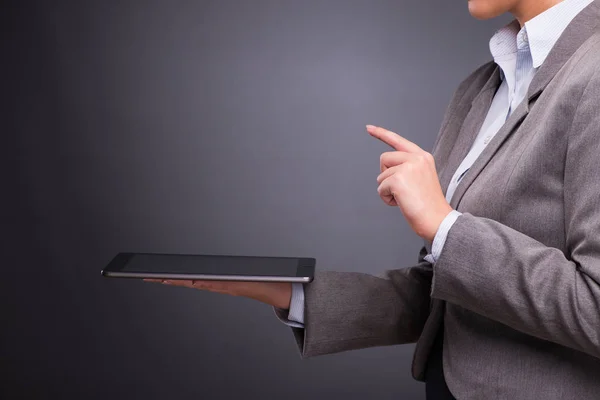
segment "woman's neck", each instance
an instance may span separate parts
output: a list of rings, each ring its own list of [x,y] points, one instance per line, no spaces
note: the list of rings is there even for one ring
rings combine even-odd
[[[509,12],[519,21],[521,28],[528,21],[564,0],[522,0],[517,2],[514,8]]]

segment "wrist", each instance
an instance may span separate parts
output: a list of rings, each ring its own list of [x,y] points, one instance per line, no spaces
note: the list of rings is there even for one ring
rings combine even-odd
[[[433,242],[438,231],[440,226],[444,220],[453,210],[453,209],[447,202],[445,206],[437,213],[432,216],[431,223],[429,229],[423,234],[422,238],[432,243]]]
[[[280,282],[282,283],[273,283],[274,294],[273,299],[273,305],[279,308],[284,309],[289,309],[290,307],[292,291],[292,283]]]
[[[289,309],[291,300],[292,288],[292,284],[287,282],[262,282],[258,287],[253,290],[251,294],[247,296],[254,299],[275,307],[286,310]]]

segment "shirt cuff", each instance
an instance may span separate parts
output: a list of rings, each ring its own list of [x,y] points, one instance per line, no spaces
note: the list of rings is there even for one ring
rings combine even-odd
[[[304,328],[304,311],[305,307],[304,290],[302,283],[292,283],[292,291],[289,310],[286,310],[275,308],[275,314],[279,320],[289,326],[300,328]]]
[[[452,210],[444,219],[440,225],[436,234],[433,241],[432,246],[431,257],[432,261],[426,260],[433,263],[438,260],[440,256],[444,246],[447,236],[452,226],[460,215],[463,214],[455,210]],[[429,255],[424,258],[426,259],[430,256]]]

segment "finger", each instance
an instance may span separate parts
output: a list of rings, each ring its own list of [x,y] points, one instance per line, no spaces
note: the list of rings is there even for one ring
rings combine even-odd
[[[394,174],[399,172],[399,169],[400,165],[396,165],[387,169],[383,172],[378,175],[377,179],[377,183],[380,184],[386,179]]]
[[[367,131],[374,137],[382,141],[390,146],[396,150],[401,151],[412,153],[417,153],[423,150],[419,146],[412,142],[393,132],[380,127],[378,127],[371,125],[367,125]]]
[[[203,290],[207,290],[212,292],[223,293],[232,293],[234,285],[239,284],[241,282],[229,281],[224,281],[202,280],[195,280],[192,285],[195,288]]]
[[[189,280],[184,280],[174,279],[172,280],[163,280],[163,283],[168,285],[175,286],[193,288],[193,281]]]
[[[233,285],[240,282],[235,281],[203,280],[195,280],[191,282],[193,282],[193,286],[199,288],[203,288],[211,290],[227,290]]]
[[[380,169],[382,173],[389,168],[399,165],[405,162],[409,161],[414,158],[413,154],[401,151],[395,151],[391,152],[384,152],[380,157]]]
[[[208,290],[212,286],[213,282],[209,280],[193,280],[192,282],[192,286],[195,288],[199,289]]]
[[[158,279],[144,278],[143,281],[146,282],[158,283],[162,283],[163,280],[162,279]]]
[[[385,179],[380,185],[377,190],[380,196],[384,203],[390,206],[398,206],[392,186],[392,179]]]

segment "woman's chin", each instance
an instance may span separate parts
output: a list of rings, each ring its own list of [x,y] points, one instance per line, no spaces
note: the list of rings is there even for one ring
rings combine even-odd
[[[470,14],[475,18],[481,20],[485,20],[497,17],[503,13],[497,10],[494,10],[490,5],[488,1],[484,0],[468,0],[468,6]]]

